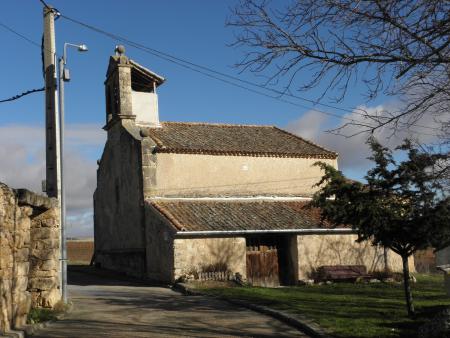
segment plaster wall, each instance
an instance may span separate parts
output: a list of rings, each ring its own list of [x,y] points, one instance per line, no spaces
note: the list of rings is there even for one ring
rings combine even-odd
[[[97,188],[94,195],[94,226],[96,261],[104,268],[121,271],[140,277],[145,273],[144,214],[143,205],[141,160],[141,143],[135,139],[120,125],[127,122],[119,121],[108,132],[108,138],[97,173]]]
[[[305,235],[297,236],[298,254],[298,279],[301,280],[309,279],[314,271],[319,267],[323,265],[365,265],[368,271],[385,271],[384,249],[380,247],[374,247],[368,242],[356,243],[357,235],[349,234],[351,235]],[[391,251],[387,251],[387,260],[388,266],[391,271],[402,271],[402,262],[400,256]],[[413,259],[411,259],[409,264],[411,272],[415,272],[414,268]]]
[[[182,239],[178,238],[174,240],[174,274],[176,279],[185,274],[190,274],[194,271],[199,272],[206,270],[216,265],[226,266],[228,270],[234,273],[240,273],[246,279],[246,242],[244,237],[233,237],[229,238],[202,238]]]
[[[295,195],[310,196],[318,189],[314,186],[323,174],[319,168],[313,165],[319,159],[265,157],[208,155],[188,154],[157,153],[153,178],[154,182],[151,188],[146,191],[146,197],[159,196],[205,196],[288,195]],[[337,167],[337,160],[323,159],[321,161]]]
[[[132,107],[133,113],[136,117],[136,123],[139,124],[155,125],[159,125],[158,99],[157,94],[153,93],[133,91],[133,89],[131,93],[132,101]]]

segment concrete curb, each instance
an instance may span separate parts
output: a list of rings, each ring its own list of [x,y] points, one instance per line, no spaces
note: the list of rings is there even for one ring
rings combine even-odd
[[[172,286],[172,290],[178,291],[184,294],[193,296],[198,295],[214,298],[231,303],[231,304],[240,306],[270,316],[283,322],[315,338],[333,338],[330,334],[311,320],[301,315],[293,315],[264,306],[250,303],[243,301],[222,296],[212,296],[192,289],[184,283],[177,283]]]

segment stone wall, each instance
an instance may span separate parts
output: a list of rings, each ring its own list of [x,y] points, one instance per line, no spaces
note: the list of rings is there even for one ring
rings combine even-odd
[[[368,242],[356,243],[357,235],[321,235],[305,235],[297,236],[298,254],[298,279],[301,280],[309,279],[314,271],[319,267],[323,265],[365,265],[368,271],[385,271],[385,256],[384,249],[380,247],[374,247]],[[388,250],[386,253],[387,262],[389,270],[398,272],[402,271],[402,262],[401,257],[393,252]],[[410,258],[410,272],[415,272],[413,258]]]
[[[223,266],[233,273],[240,273],[246,279],[246,241],[244,237],[232,237],[230,238],[203,238],[181,239],[179,238],[174,240],[174,264],[175,280],[183,275],[190,274],[195,271],[198,272],[211,270],[216,266]]]
[[[57,201],[37,195],[26,190],[13,190],[0,182],[0,313],[0,334],[13,328],[19,328],[26,323],[28,313],[31,307],[52,307],[61,299],[58,285],[59,265],[59,223]]]
[[[97,172],[97,186],[94,196],[94,211],[95,263],[102,268],[124,272],[137,277],[145,276],[145,231],[142,186],[141,157],[141,145],[122,125],[130,122],[125,120],[118,122],[108,130],[108,139]]]
[[[173,238],[176,230],[167,221],[155,208],[148,204],[145,205],[146,221],[146,262],[147,278],[153,281],[174,282],[174,255]]]

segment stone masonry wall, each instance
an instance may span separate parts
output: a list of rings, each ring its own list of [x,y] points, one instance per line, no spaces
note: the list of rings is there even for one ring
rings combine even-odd
[[[94,226],[95,248],[95,261],[100,267],[125,273],[137,277],[145,277],[145,234],[142,179],[140,172],[140,144],[121,126],[127,122],[116,123],[108,132],[108,138],[97,173],[97,188],[94,194]]]
[[[244,237],[232,237],[228,238],[198,238],[184,239],[178,238],[174,240],[174,269],[175,279],[187,274],[189,275],[194,271],[200,272],[208,270],[208,268],[217,265],[222,266],[226,266],[229,271],[233,273],[240,273],[246,279],[246,241]]]
[[[13,190],[0,182],[0,333],[4,333],[12,328],[19,328],[26,323],[28,313],[31,307],[53,307],[61,298],[58,286],[59,256],[59,215],[56,200],[40,196],[25,190]]]

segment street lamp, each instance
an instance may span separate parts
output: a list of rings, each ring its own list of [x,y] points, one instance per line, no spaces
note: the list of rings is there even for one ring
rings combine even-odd
[[[65,188],[64,173],[64,82],[70,81],[70,75],[69,71],[66,67],[67,59],[67,47],[75,47],[80,52],[84,52],[88,51],[88,47],[84,44],[78,45],[69,43],[64,44],[63,56],[59,60],[59,95],[60,121],[60,156],[61,162],[60,169],[61,191],[61,228],[60,226],[61,234],[61,282],[62,299],[64,303],[67,303],[67,256],[65,232],[66,220]]]

